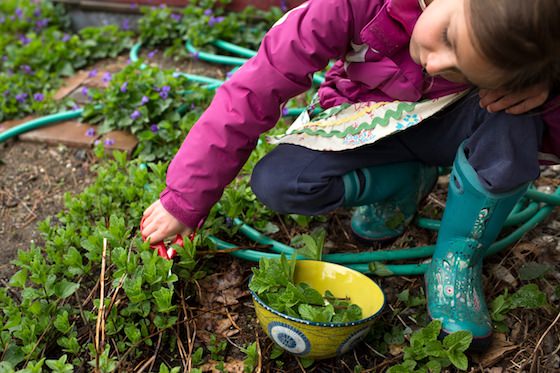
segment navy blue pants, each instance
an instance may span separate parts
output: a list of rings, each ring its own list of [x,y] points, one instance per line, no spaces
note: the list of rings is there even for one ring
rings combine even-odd
[[[278,212],[314,215],[325,213],[342,206],[344,193],[342,175],[356,169],[385,164],[416,160],[435,166],[452,166],[459,145],[465,140],[465,151],[469,162],[476,171],[480,181],[488,191],[496,193],[506,192],[539,176],[540,169],[537,157],[544,125],[539,115],[509,115],[504,112],[490,113],[480,107],[478,93],[471,93],[466,97],[416,126],[381,140],[373,144],[346,151],[317,151],[291,144],[281,144],[268,154],[256,165],[251,178],[251,186],[256,196],[268,207]]]

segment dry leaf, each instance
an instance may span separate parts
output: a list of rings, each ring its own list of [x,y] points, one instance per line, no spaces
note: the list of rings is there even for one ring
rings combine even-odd
[[[510,342],[506,340],[505,334],[501,333],[496,333],[493,338],[492,342],[487,352],[483,354],[479,355],[473,355],[473,360],[481,365],[482,367],[487,368],[492,366],[496,363],[504,358],[503,355],[509,351],[517,349],[519,346]]]
[[[499,264],[495,265],[491,267],[491,272],[493,276],[500,280],[505,282],[514,287],[516,287],[518,282],[517,280],[512,274],[510,270]]]

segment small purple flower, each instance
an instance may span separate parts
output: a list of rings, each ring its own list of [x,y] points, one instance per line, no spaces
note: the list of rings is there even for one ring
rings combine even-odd
[[[36,21],[36,27],[37,29],[41,29],[47,26],[49,21],[50,20],[46,18],[44,19],[43,19]]]
[[[159,129],[157,124],[153,124],[150,126],[150,130],[154,133],[156,133],[160,130]]]
[[[181,20],[182,16],[179,14],[173,13],[172,12],[171,17],[174,21],[178,22]]]
[[[3,94],[6,98],[10,93],[10,90],[5,90],[3,93]]]
[[[23,103],[27,98],[29,96],[25,93],[19,93],[21,94],[17,94],[15,98],[16,98],[16,99],[19,103]]]
[[[223,16],[215,17],[211,16],[208,21],[208,25],[211,27],[212,27],[217,24],[221,22],[225,19]]]
[[[26,45],[30,43],[31,41],[31,39],[26,37],[25,35],[20,35],[19,38],[20,42],[24,45]]]
[[[39,102],[43,101],[44,97],[45,96],[41,93],[35,93],[33,97],[35,101]]]
[[[130,6],[131,9],[136,9],[138,8],[138,4],[136,3],[132,3]]]
[[[91,127],[87,129],[85,135],[88,137],[94,137],[96,134],[95,128]]]
[[[141,117],[141,112],[137,110],[135,110],[130,116],[130,117],[132,120],[136,120]]]
[[[141,105],[144,105],[149,102],[149,98],[147,96],[143,96],[141,100]]]
[[[192,53],[193,58],[197,60],[199,59],[199,53],[198,51],[194,51],[196,52]]]
[[[95,140],[94,143],[95,146],[99,145],[101,142],[100,140]]]
[[[68,34],[64,34],[61,40],[63,42],[68,42],[66,41],[70,40],[71,36]]]
[[[282,107],[282,116],[287,116],[288,114],[288,108],[284,107],[283,109]]]
[[[83,96],[88,96],[89,91],[88,87],[84,87],[86,86],[82,87],[81,92]]]
[[[110,138],[107,138],[104,142],[105,145],[107,146],[111,146],[115,144],[115,140]]]
[[[226,78],[228,78],[228,79],[232,77],[233,76],[233,72],[232,71],[228,71],[226,74]]]
[[[88,74],[88,77],[91,78],[95,77],[96,76],[98,72],[97,69],[95,69],[91,70]]]
[[[22,9],[18,8],[16,8],[15,11],[16,16],[21,19],[23,18],[23,13]]]
[[[159,94],[162,99],[167,99],[169,94],[170,88],[169,86],[163,86],[161,90],[160,94]]]
[[[130,30],[130,24],[128,19],[124,19],[121,24],[121,29],[126,31],[129,30]]]
[[[288,9],[287,1],[285,0],[281,0],[280,3],[280,9],[285,13]]]
[[[26,74],[32,74],[33,72],[30,66],[28,65],[21,65],[20,67],[22,71]]]
[[[213,10],[211,9],[207,9],[204,11],[204,15],[209,16],[213,14]]]
[[[41,14],[41,9],[42,8],[38,7],[34,10],[33,14],[35,17],[39,17]]]
[[[127,91],[128,82],[125,82],[121,85],[120,90],[122,93],[126,93]]]
[[[112,77],[111,73],[109,72],[105,72],[103,76],[102,81],[105,83],[109,83],[111,81]]]
[[[73,110],[77,110],[81,108],[80,107],[77,103],[73,103],[71,107]]]
[[[148,58],[151,59],[154,57],[157,52],[157,50],[154,50],[150,51],[147,55]]]

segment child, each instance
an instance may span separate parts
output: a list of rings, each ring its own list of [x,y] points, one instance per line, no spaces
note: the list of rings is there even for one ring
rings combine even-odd
[[[235,177],[255,146],[260,134],[275,126],[286,100],[309,89],[313,72],[324,69],[330,59],[338,58],[318,92],[321,107],[355,110],[346,106],[353,103],[428,101],[437,106],[432,114],[423,116],[420,124],[387,137],[337,151],[314,150],[312,140],[307,147],[285,141],[264,157],[254,170],[251,183],[256,196],[268,206],[282,213],[321,214],[341,206],[359,206],[351,220],[355,234],[370,241],[398,237],[415,213],[419,201],[429,193],[436,179],[435,166],[453,166],[448,199],[433,258],[425,277],[430,317],[441,320],[446,333],[469,330],[480,344],[487,342],[492,330],[482,290],[481,269],[483,252],[496,238],[508,214],[531,180],[539,176],[539,160],[556,162],[560,153],[560,110],[553,94],[559,79],[560,1],[556,0],[373,0],[312,0],[286,14],[265,36],[257,56],[247,62],[217,93],[211,105],[195,125],[169,167],[166,190],[145,212],[142,236],[155,242],[179,232],[186,233],[200,226],[212,206],[218,201],[225,186]],[[400,225],[388,227],[384,223],[397,213],[402,217]],[[458,94],[475,86],[482,89],[478,93]]]

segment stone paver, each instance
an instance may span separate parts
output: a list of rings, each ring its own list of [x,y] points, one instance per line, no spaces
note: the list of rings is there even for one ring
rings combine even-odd
[[[124,151],[130,155],[137,145],[138,141],[135,136],[126,132],[120,131],[112,131],[103,135],[99,140],[103,142],[106,149],[112,149]]]
[[[89,133],[94,136],[88,136],[87,132],[89,128],[95,128],[95,127],[75,121],[68,121],[50,125],[19,135],[20,140],[25,141],[49,143],[50,144],[64,144],[73,147],[91,147],[96,139],[95,133]]]

